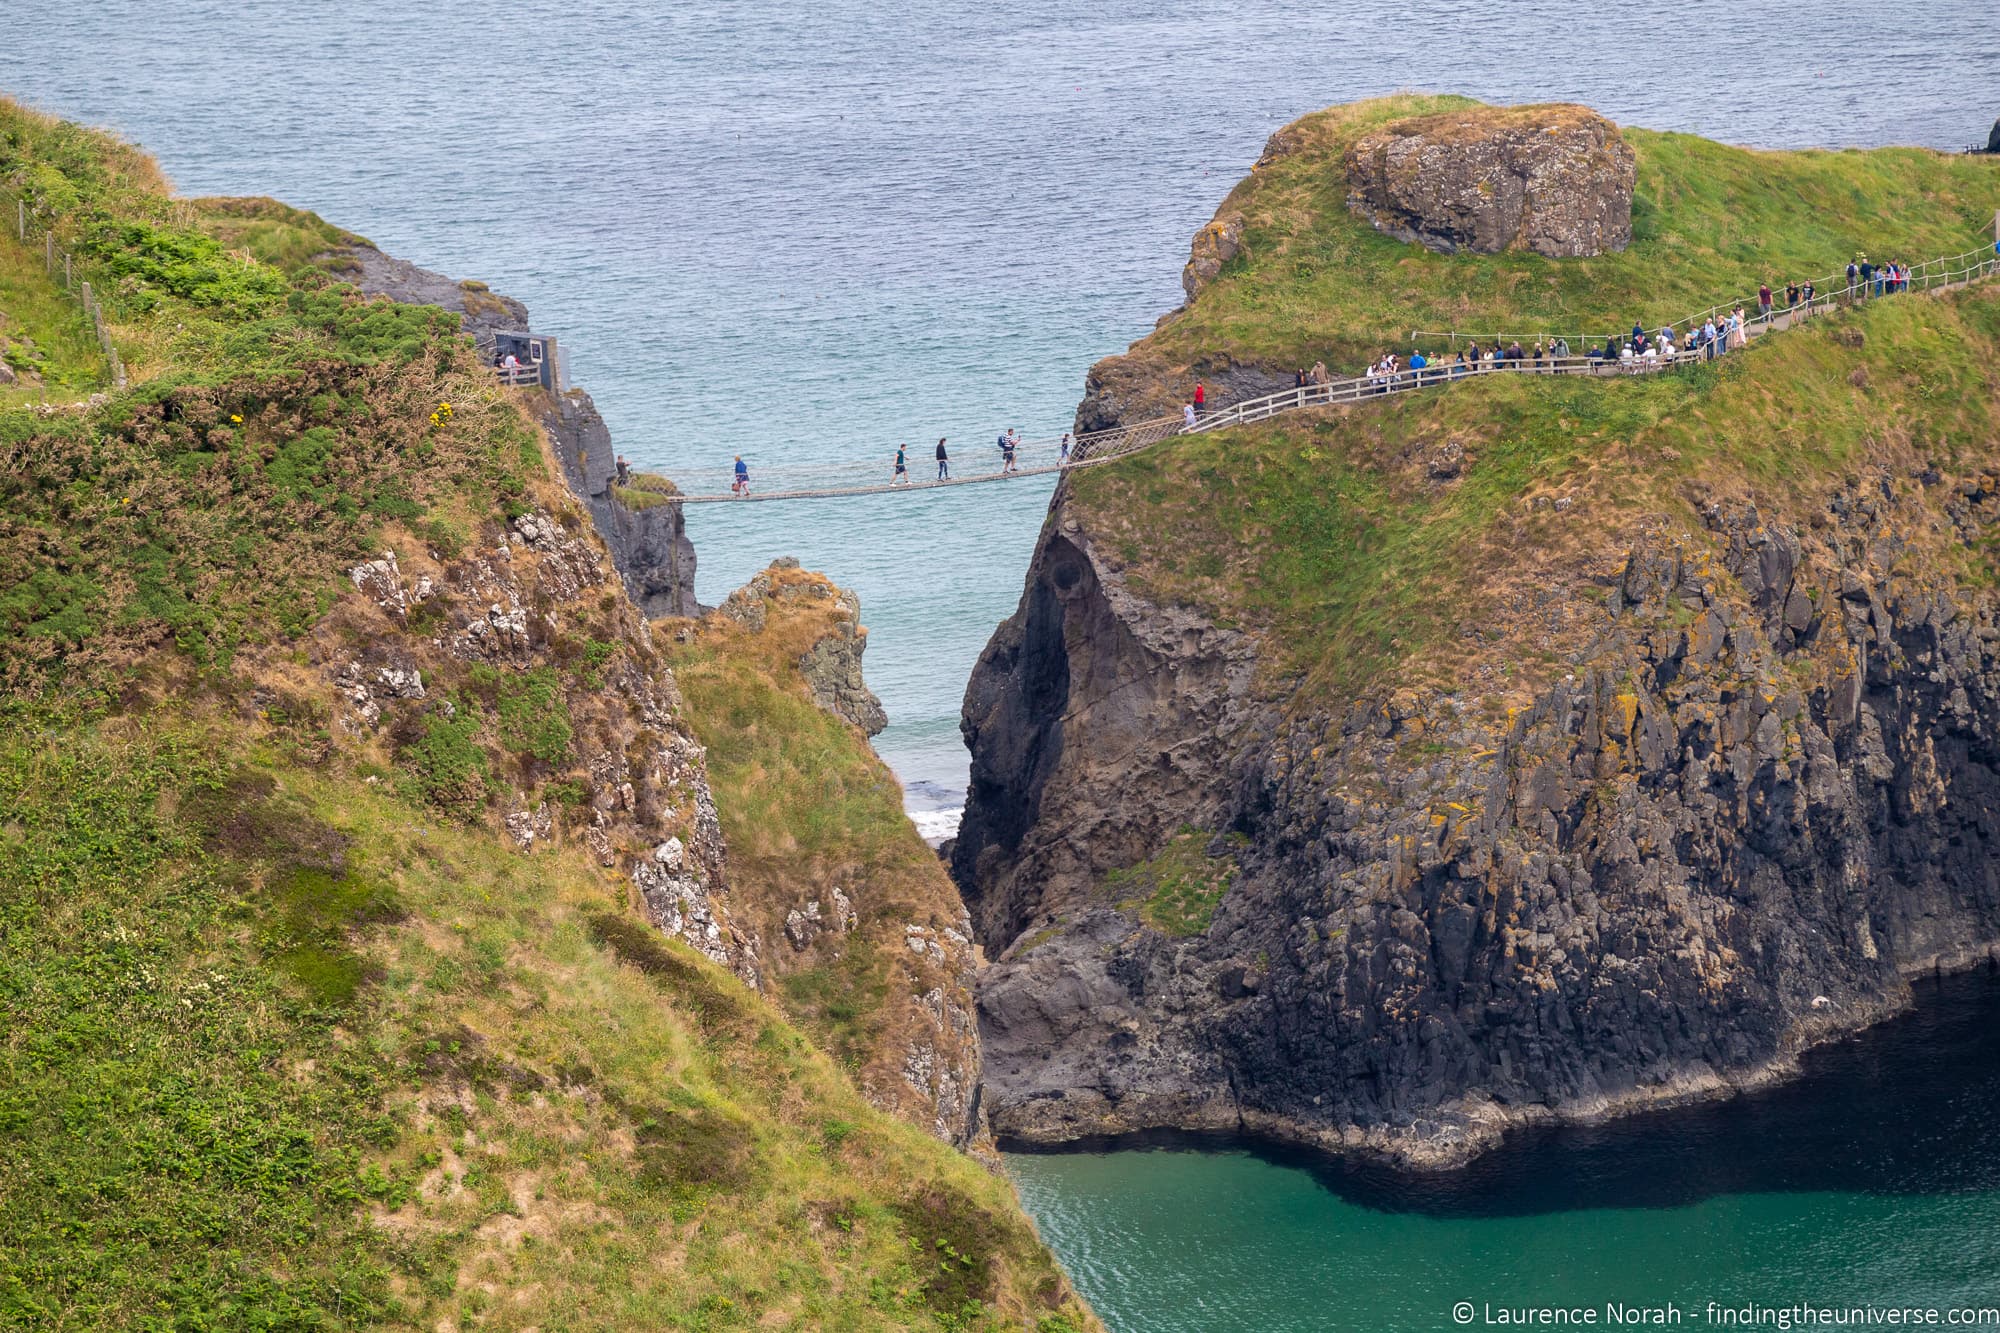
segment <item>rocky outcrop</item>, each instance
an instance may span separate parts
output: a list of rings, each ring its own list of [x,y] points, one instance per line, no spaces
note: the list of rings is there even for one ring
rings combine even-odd
[[[1257,683],[1250,646],[1138,597],[1060,497],[1016,616],[998,632],[969,687],[965,717],[976,777],[953,865],[993,964],[980,984],[987,1115],[1002,1139],[1047,1142],[1160,1127],[1232,1128],[1434,1168],[1463,1162],[1511,1126],[1723,1094],[1785,1073],[1804,1047],[1864,1027],[1909,1003],[1908,975],[2000,958],[2000,602],[1952,583],[1921,555],[1978,538],[2000,520],[2000,475],[1947,476],[1858,476],[1814,527],[1779,522],[1738,503],[1710,505],[1696,533],[1659,521],[1603,572],[1604,600],[1576,599],[1571,669],[1519,708],[1496,714],[1471,693],[1400,690],[1331,711],[1286,706],[1284,682]],[[1204,931],[1181,939],[1152,928],[1106,879],[1187,827],[1235,832],[1240,870]]]
[[[1183,271],[1182,283],[1188,304],[1194,303],[1202,289],[1219,275],[1223,267],[1241,252],[1246,221],[1240,212],[1231,212],[1214,219],[1197,233],[1191,246],[1190,258]]]
[[[1204,383],[1207,402],[1218,408],[1245,399],[1258,397],[1292,385],[1291,373],[1217,354],[1202,357],[1186,365],[1178,365],[1143,344],[1128,353],[1099,360],[1087,373],[1084,396],[1077,410],[1074,429],[1080,434],[1152,419],[1177,417],[1197,381]]]
[[[782,557],[734,592],[712,613],[672,633],[698,650],[681,678],[697,702],[718,687],[730,713],[756,721],[725,733],[723,718],[696,718],[693,725],[731,758],[718,795],[739,811],[760,801],[768,784],[791,784],[792,800],[750,831],[731,884],[730,908],[762,938],[784,942],[762,956],[780,991],[807,1007],[800,1020],[821,1028],[871,1102],[960,1147],[979,1148],[986,1140],[978,1109],[979,1049],[973,992],[978,960],[965,907],[941,865],[900,812],[900,791],[865,739],[887,721],[860,674],[865,640],[856,595]],[[799,717],[806,699],[843,723],[816,727]]]
[[[337,259],[339,275],[365,293],[384,296],[401,303],[435,305],[459,315],[463,326],[490,358],[495,331],[517,331],[529,328],[527,308],[519,301],[493,292],[483,282],[453,279],[389,255],[364,242],[341,247]]]
[[[573,389],[559,396],[545,396],[536,406],[568,485],[584,503],[634,601],[648,618],[696,616],[701,612],[694,594],[696,559],[680,505],[642,500],[616,486],[616,455],[607,426],[586,391]]]
[[[2000,118],[1996,120],[1990,132],[1986,147],[1988,153],[2000,154]]]
[[[616,486],[617,456],[607,427],[587,392],[573,388],[560,395],[541,395],[535,405],[570,490],[583,502],[633,600],[649,618],[695,616],[701,612],[694,595],[695,553],[686,535],[682,506],[657,502],[627,503]],[[364,242],[340,250],[340,275],[363,291],[407,303],[437,305],[456,314],[483,351],[490,353],[494,331],[528,329],[529,314],[522,302],[493,292],[482,283],[454,280],[385,254]]]
[[[1611,122],[1579,106],[1539,106],[1505,109],[1483,108],[1394,122],[1357,140],[1345,156],[1349,206],[1386,234],[1436,250],[1487,253],[1525,249],[1553,258],[1585,257],[1623,249],[1630,243],[1636,156]]]
[[[593,687],[543,699],[540,710],[561,716],[561,754],[544,744],[533,755],[487,768],[494,776],[458,806],[460,817],[472,817],[502,791],[498,823],[524,853],[562,839],[579,843],[603,868],[622,867],[656,926],[758,986],[762,940],[730,905],[724,842],[701,747],[693,738],[677,686],[655,652],[648,623],[625,600],[600,597],[610,573],[577,508],[530,510],[475,550],[444,560],[429,552],[384,552],[349,571],[357,596],[316,631],[314,650],[341,703],[332,723],[341,735],[363,743],[383,731],[398,752],[422,746],[433,728],[463,717],[451,694],[478,686],[468,671],[483,667],[488,681],[510,681],[548,667],[580,634],[612,646]],[[558,818],[544,781],[559,781],[579,795]]]
[[[1087,896],[1099,871],[1150,856],[1182,822],[1213,823],[1227,807],[1226,791],[1216,780],[1229,761],[1227,743],[1247,723],[1255,656],[1248,639],[1187,613],[1151,606],[1126,588],[1114,563],[1060,503],[1037,548],[1020,606],[984,649],[968,685],[960,724],[972,757],[967,810],[952,852],[952,867],[985,948],[996,954],[1025,929]]]

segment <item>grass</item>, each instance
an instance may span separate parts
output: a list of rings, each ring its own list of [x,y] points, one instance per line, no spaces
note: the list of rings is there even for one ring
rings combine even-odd
[[[1248,841],[1237,834],[1224,837],[1221,851],[1213,850],[1218,836],[1204,830],[1181,828],[1157,855],[1134,866],[1108,873],[1104,878],[1104,888],[1119,899],[1122,909],[1134,912],[1150,926],[1170,936],[1187,937],[1205,932],[1238,872],[1233,851]]]
[[[1839,272],[1856,253],[1915,262],[1989,245],[1994,208],[2000,207],[2000,161],[1922,150],[1759,152],[1689,136],[1628,128],[1623,135],[1638,156],[1632,243],[1625,252],[1578,260],[1551,260],[1529,253],[1442,255],[1383,236],[1347,209],[1343,152],[1359,135],[1390,120],[1454,110],[1469,116],[1509,114],[1462,98],[1401,95],[1316,112],[1279,132],[1296,148],[1253,171],[1226,199],[1218,213],[1242,213],[1246,222],[1244,249],[1188,310],[1137,346],[1175,366],[1229,357],[1288,369],[1323,359],[1339,373],[1355,372],[1385,347],[1405,346],[1410,330],[1531,335],[1537,331],[1608,334],[1642,321],[1649,329],[1770,284]]]
[[[65,401],[85,396],[107,384],[109,368],[79,301],[63,289],[60,276],[49,276],[41,248],[17,240],[10,221],[0,232],[0,355],[21,380],[11,388],[0,388],[0,408],[42,400]]]
[[[440,644],[458,607],[445,562],[499,542],[506,521],[533,505],[582,530],[535,427],[493,387],[449,315],[358,298],[316,262],[333,229],[279,205],[173,201],[146,159],[114,141],[0,102],[0,172],[115,285],[115,330],[137,383],[102,406],[50,415],[0,409],[0,1257],[0,1324],[12,1329],[980,1329],[1092,1327],[1003,1181],[865,1099],[853,1079],[780,1010],[640,916],[628,880],[578,843],[595,794],[584,748],[647,791],[648,809],[620,813],[614,864],[694,804],[681,772],[675,809],[654,798],[661,723],[630,692],[669,691],[630,602],[566,564],[562,593],[533,549],[514,552],[538,629],[518,672],[473,667]],[[797,824],[818,864],[854,871],[929,855],[888,841],[891,781],[854,735],[805,730],[796,756],[782,735],[756,739],[787,762],[836,764],[829,802]],[[374,648],[393,648],[421,668],[428,698],[386,703],[379,734],[343,730],[335,673]],[[345,571],[390,547],[441,590],[400,618],[355,589]],[[548,802],[551,833],[529,858],[500,836],[501,814]],[[839,982],[828,992],[856,1016],[856,1040],[878,1031],[866,986]]]
[[[1773,336],[1722,362],[1668,375],[1610,382],[1490,378],[1389,402],[1291,416],[1268,425],[1205,435],[1070,479],[1070,500],[1117,553],[1142,592],[1265,634],[1274,671],[1308,681],[1307,699],[1353,693],[1395,669],[1443,681],[1463,666],[1481,634],[1493,638],[1520,621],[1537,592],[1589,573],[1607,580],[1641,516],[1663,513],[1698,531],[1693,493],[1741,494],[1808,520],[1817,500],[1864,462],[1974,467],[1995,438],[2000,358],[2000,294],[1981,287],[1935,299],[1901,298]],[[1465,449],[1463,476],[1441,482],[1426,462],[1450,443]]]
[[[940,982],[905,944],[905,926],[955,927],[960,912],[956,891],[934,852],[923,843],[904,812],[900,786],[857,729],[814,705],[796,664],[814,643],[831,632],[840,615],[830,583],[810,572],[773,569],[764,630],[755,633],[719,617],[703,622],[697,636],[671,650],[667,659],[688,705],[691,726],[708,751],[709,774],[730,852],[732,891],[737,907],[757,912],[789,1011],[825,1048],[835,1053],[880,1102],[929,1119],[902,1078],[903,1053],[919,1026],[929,1026],[917,998],[936,984],[961,985],[954,979]],[[860,922],[851,936],[801,958],[782,943],[785,912],[811,899],[829,905],[836,885],[852,899]]]
[[[431,1328],[441,1319],[492,1328],[1014,1328],[1078,1312],[1000,1179],[869,1107],[825,1057],[742,984],[624,914],[620,889],[572,857],[516,858],[485,831],[435,824],[349,777],[310,773],[198,723],[153,716],[0,737],[6,866],[0,885],[0,1143],[0,1320],[10,1327]]]

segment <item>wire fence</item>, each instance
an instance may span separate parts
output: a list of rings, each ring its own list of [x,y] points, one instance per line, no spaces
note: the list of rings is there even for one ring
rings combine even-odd
[[[127,372],[108,327],[99,298],[90,281],[81,277],[73,252],[62,246],[53,219],[32,208],[26,195],[0,185],[0,207],[10,203],[17,240],[28,246],[39,236],[47,275],[54,280],[59,274],[64,290],[77,300],[93,331],[107,364],[111,386],[118,391],[128,386]]]

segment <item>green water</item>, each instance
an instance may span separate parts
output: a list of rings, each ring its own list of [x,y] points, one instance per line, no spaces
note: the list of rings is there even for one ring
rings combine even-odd
[[[1705,1327],[1705,1303],[1975,1305],[1996,1303],[2000,1193],[1906,1197],[1840,1193],[1730,1195],[1674,1209],[1590,1209],[1523,1217],[1447,1218],[1379,1212],[1344,1200],[1305,1172],[1240,1153],[1157,1151],[1009,1159],[1024,1200],[1082,1291],[1114,1331],[1452,1329],[1454,1303],[1585,1306],[1675,1304],[1687,1315],[1681,1327]]]
[[[1804,1077],[1784,1087],[1728,1103],[1525,1137],[1452,1177],[1414,1179],[1322,1159],[1276,1160],[1241,1149],[1170,1148],[1008,1157],[1023,1200],[1080,1289],[1116,1333],[1198,1330],[1419,1330],[1521,1326],[1501,1316],[1525,1306],[1594,1310],[1596,1327],[1618,1327],[1606,1304],[1677,1309],[1681,1328],[1741,1327],[1708,1306],[1936,1308],[1939,1328],[1959,1309],[1985,1309],[1984,1328],[2000,1328],[2000,984],[1989,973],[1929,988],[1916,1015],[1808,1058]],[[1472,1303],[1469,1325],[1453,1317],[1459,1302]]]

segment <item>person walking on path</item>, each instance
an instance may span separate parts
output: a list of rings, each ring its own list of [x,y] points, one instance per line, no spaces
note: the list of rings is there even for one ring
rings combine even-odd
[[[1205,385],[1198,380],[1193,391],[1192,405],[1198,415],[1205,413],[1206,409],[1206,398]]]
[[[946,439],[941,437],[936,446],[935,455],[937,466],[937,480],[950,480]]]
[[[899,444],[894,461],[894,469],[890,485],[903,484],[911,484],[907,469],[906,447]]]
[[[1310,372],[1311,382],[1316,386],[1324,387],[1330,384],[1330,374],[1323,360],[1315,362]]]
[[[1184,425],[1184,431],[1193,431],[1196,425],[1197,418],[1194,406],[1191,402],[1184,405],[1183,411]]]
[[[1009,428],[999,441],[1003,461],[1002,474],[1004,475],[1018,471],[1017,461],[1018,437],[1014,428]]]
[[[1853,294],[1860,274],[1860,270],[1857,261],[1851,260],[1846,270],[1847,283],[1850,298]]]
[[[1061,438],[1059,446],[1059,466],[1068,466],[1072,458],[1072,436],[1071,432],[1065,432]]]
[[[734,480],[732,484],[732,492],[739,497],[749,495],[749,475],[747,465],[741,455],[736,455],[734,462]]]
[[[1733,313],[1730,323],[1730,348],[1739,349],[1747,346],[1748,340],[1747,324],[1743,307],[1738,307]]]
[[[1761,317],[1768,319],[1772,313],[1773,303],[1773,293],[1767,281],[1760,285],[1758,297]]]

